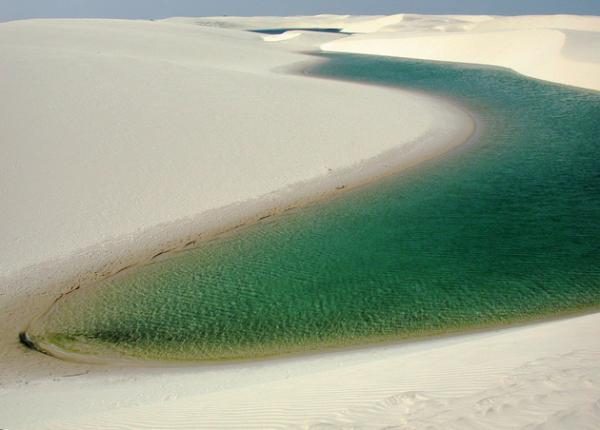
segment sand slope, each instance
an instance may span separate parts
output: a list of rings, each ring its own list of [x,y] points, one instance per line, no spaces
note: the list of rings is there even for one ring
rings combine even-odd
[[[0,138],[3,149],[0,176],[4,209],[0,219],[0,275],[8,275],[28,266],[66,256],[162,224],[198,216],[206,211],[263,196],[309,179],[330,176],[381,153],[421,139],[446,143],[465,130],[465,114],[433,100],[402,92],[278,73],[274,69],[312,60],[308,55],[294,54],[264,43],[260,35],[238,30],[213,29],[169,22],[68,20],[38,20],[0,24],[0,116]]]

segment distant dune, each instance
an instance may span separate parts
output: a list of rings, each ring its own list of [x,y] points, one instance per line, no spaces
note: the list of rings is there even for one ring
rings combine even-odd
[[[476,22],[463,21],[457,16],[442,22],[425,18],[401,19],[397,22],[383,26],[375,25],[370,28],[363,25],[364,35],[357,35],[327,43],[322,48],[327,51],[363,53],[435,60],[481,64],[508,67],[524,75],[553,82],[600,90],[600,62],[597,54],[600,50],[600,17],[559,16],[544,17],[533,16],[529,17],[498,17]],[[355,27],[351,25],[344,29],[351,32]]]
[[[440,16],[405,14],[387,16],[359,16],[353,17],[329,15],[314,17],[273,18],[269,17],[247,18],[222,18],[204,19],[204,22],[232,27],[310,27],[339,28],[348,33],[356,33],[349,37],[341,38],[325,43],[321,47],[324,51],[346,52],[491,65],[510,68],[524,75],[544,80],[586,88],[600,90],[600,16],[555,15],[549,16],[478,16],[456,15]]]

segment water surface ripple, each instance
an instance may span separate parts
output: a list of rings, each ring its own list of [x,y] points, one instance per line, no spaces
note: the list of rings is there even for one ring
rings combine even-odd
[[[542,318],[560,313],[582,311],[600,306],[600,93],[532,80],[503,69],[364,56],[338,54],[309,71],[315,75],[414,88],[458,100],[480,116],[484,125],[479,142],[447,156],[337,198],[245,229],[242,233],[208,243],[201,247],[69,295],[31,328],[33,341],[74,353],[165,360],[198,360],[254,357],[412,337]]]

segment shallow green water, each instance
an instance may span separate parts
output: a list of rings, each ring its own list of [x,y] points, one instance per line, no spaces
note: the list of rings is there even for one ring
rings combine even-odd
[[[29,333],[36,342],[52,343],[69,351],[91,354],[120,354],[149,359],[212,359],[250,357],[418,336],[540,318],[558,313],[589,309],[600,306],[600,94],[536,81],[499,69],[351,55],[332,55],[329,61],[312,70],[314,74],[417,88],[459,100],[480,116],[485,125],[480,141],[435,161],[324,203],[249,228],[236,236],[211,242],[197,249],[67,296]]]

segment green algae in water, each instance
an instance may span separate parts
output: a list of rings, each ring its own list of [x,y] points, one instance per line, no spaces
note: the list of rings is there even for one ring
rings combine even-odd
[[[76,353],[164,360],[204,360],[255,357],[426,335],[535,319],[560,313],[587,310],[600,306],[600,94],[528,79],[500,69],[350,55],[329,55],[329,61],[312,69],[315,75],[410,87],[457,99],[479,115],[485,125],[479,142],[450,155],[330,201],[247,228],[240,234],[212,242],[173,258],[109,279],[94,287],[75,292],[59,302],[30,332],[34,340]]]

